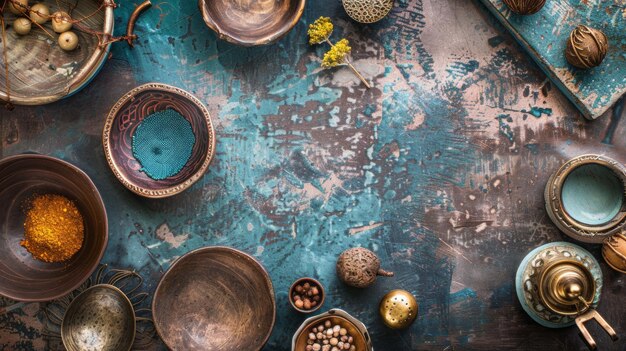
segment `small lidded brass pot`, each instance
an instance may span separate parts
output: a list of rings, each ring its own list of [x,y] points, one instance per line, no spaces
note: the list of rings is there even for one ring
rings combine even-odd
[[[556,328],[566,327],[576,324],[585,340],[592,349],[596,348],[596,343],[583,323],[593,319],[610,335],[613,340],[617,340],[617,335],[614,330],[595,309],[599,302],[602,285],[602,274],[599,264],[589,252],[574,244],[563,242],[556,242],[543,245],[533,250],[524,259],[517,270],[516,283],[517,295],[523,308],[536,322],[547,327]]]
[[[394,329],[403,329],[408,327],[413,323],[417,316],[418,312],[418,305],[414,296],[409,292],[405,290],[392,290],[383,297],[379,305],[379,313],[384,324],[388,327]]]

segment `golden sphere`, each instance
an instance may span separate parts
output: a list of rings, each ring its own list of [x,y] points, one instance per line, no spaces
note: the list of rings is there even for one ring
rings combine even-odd
[[[403,329],[409,327],[415,320],[418,314],[418,304],[414,296],[409,292],[405,290],[392,290],[383,297],[379,306],[379,313],[385,325],[390,328],[395,329]]]
[[[25,18],[17,18],[13,23],[13,28],[16,33],[20,35],[24,35],[28,34],[31,30],[31,21]]]
[[[42,3],[38,3],[34,5],[33,5],[30,10],[30,19],[34,22],[39,24],[43,24],[47,22],[49,18],[50,12],[48,6]]]
[[[71,51],[75,49],[78,45],[78,41],[79,41],[78,37],[75,33],[71,31],[68,31],[61,34],[58,39],[58,42],[61,48],[65,51]]]
[[[616,234],[611,237],[605,241],[603,245],[602,252],[604,258],[608,265],[619,272],[626,273],[626,233],[622,232],[621,234]]]

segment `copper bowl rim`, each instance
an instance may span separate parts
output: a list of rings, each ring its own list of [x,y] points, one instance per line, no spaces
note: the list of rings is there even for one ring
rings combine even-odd
[[[265,283],[268,285],[272,307],[272,321],[268,329],[268,333],[260,344],[257,350],[260,351],[269,339],[275,326],[276,316],[276,310],[275,293],[271,278],[269,274],[262,264],[259,261],[249,254],[240,250],[226,246],[204,246],[190,251],[181,256],[174,261],[163,275],[159,281],[153,295],[151,307],[153,321],[155,329],[159,337],[168,348],[169,349],[173,349],[162,336],[162,332],[159,325],[157,315],[155,312],[156,303],[159,298],[159,292],[164,281],[168,275],[177,264],[187,257],[206,252],[217,251],[224,251],[236,254],[242,257],[261,270]]]
[[[165,84],[159,83],[148,83],[137,87],[124,94],[115,104],[111,109],[105,121],[103,131],[102,142],[106,160],[109,167],[119,181],[129,190],[138,195],[148,198],[166,198],[181,193],[190,187],[204,176],[215,154],[216,140],[216,135],[208,109],[196,96],[180,88]],[[133,99],[135,95],[146,90],[157,90],[180,95],[189,100],[202,111],[205,121],[210,140],[207,146],[207,149],[203,151],[205,155],[202,165],[198,171],[183,181],[173,186],[163,189],[156,190],[143,187],[136,184],[130,179],[121,173],[113,156],[111,144],[111,130],[120,110],[125,103]]]
[[[11,102],[17,105],[42,105],[51,103],[72,95],[86,86],[99,72],[102,67],[106,62],[110,50],[111,42],[103,46],[97,46],[92,54],[86,62],[82,65],[80,74],[75,77],[72,84],[68,87],[66,94],[61,94],[44,96],[24,97],[17,97],[11,96]],[[103,32],[107,34],[112,34],[114,29],[114,23],[115,21],[113,12],[114,8],[112,0],[102,0],[107,3],[104,10],[104,28]],[[4,87],[0,87],[0,100],[7,100],[7,95]]]
[[[317,280],[313,278],[309,277],[301,277],[294,282],[289,288],[288,299],[292,307],[297,311],[301,313],[305,313],[306,314],[314,312],[320,309],[324,303],[326,294],[323,285]],[[319,303],[314,308],[307,310],[296,307],[292,297],[291,297],[294,289],[296,285],[302,282],[306,282],[307,281],[312,282],[317,285],[320,289],[321,299]]]
[[[62,342],[64,347],[69,350],[66,345],[65,341],[66,337],[66,333],[63,332],[64,330],[63,326],[65,321],[65,316],[67,312],[74,302],[82,295],[93,289],[98,288],[104,288],[109,289],[115,291],[121,295],[131,308],[133,312],[132,316],[133,324],[135,328],[133,328],[133,335],[132,340],[134,340],[136,335],[136,320],[135,312],[134,307],[132,303],[126,294],[120,289],[110,284],[98,284],[90,287],[86,289],[76,296],[68,306],[65,312],[61,322],[61,336]],[[133,343],[131,343],[129,347],[126,351],[131,351]]]
[[[14,300],[25,302],[44,302],[54,300],[65,296],[79,287],[91,276],[98,266],[104,255],[104,253],[108,244],[108,219],[105,205],[99,192],[96,186],[88,175],[78,167],[66,161],[50,156],[38,154],[21,154],[17,155],[9,156],[0,160],[0,168],[6,163],[11,161],[30,158],[43,159],[58,163],[68,168],[82,177],[86,179],[88,187],[92,189],[95,200],[97,201],[102,208],[103,212],[102,213],[104,225],[104,242],[98,254],[98,258],[93,265],[88,271],[83,279],[79,280],[74,286],[68,288],[63,292],[57,294],[50,297],[42,298],[25,299],[18,296],[4,295],[1,295]]]
[[[225,40],[231,43],[242,46],[257,46],[270,44],[279,40],[292,30],[294,26],[298,23],[304,11],[306,3],[306,0],[287,0],[290,1],[299,1],[299,6],[289,25],[274,33],[254,40],[244,40],[231,36],[218,26],[212,19],[209,13],[205,11],[204,4],[207,0],[198,0],[199,9],[205,24],[217,34],[220,39]]]

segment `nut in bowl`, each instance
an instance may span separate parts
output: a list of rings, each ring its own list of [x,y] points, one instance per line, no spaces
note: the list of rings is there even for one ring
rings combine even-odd
[[[340,309],[332,309],[327,312],[307,319],[302,324],[295,334],[292,340],[292,351],[373,351],[373,347],[371,342],[371,338],[364,324],[346,312]]]
[[[323,305],[325,298],[325,292],[323,287],[320,282],[312,278],[305,277],[297,280],[291,285],[289,292],[289,300],[291,304],[298,312],[305,313],[310,313],[318,310]]]

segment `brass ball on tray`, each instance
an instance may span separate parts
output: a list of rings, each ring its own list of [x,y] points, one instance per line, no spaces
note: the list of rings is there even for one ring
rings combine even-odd
[[[602,250],[602,254],[604,258],[608,265],[619,272],[626,273],[626,231],[620,234],[616,234],[609,238],[604,242]]]
[[[379,313],[385,325],[390,328],[395,329],[403,329],[408,327],[413,323],[417,316],[418,312],[418,304],[414,296],[409,292],[405,290],[392,290],[383,297],[379,305]]]
[[[362,23],[373,23],[381,20],[390,12],[393,6],[394,0],[342,0],[343,7],[349,16],[356,21]]]
[[[511,11],[517,14],[524,15],[529,15],[537,13],[538,11],[542,9],[546,2],[546,0],[503,0],[503,1]]]
[[[571,33],[568,40],[565,52],[566,59],[569,63],[578,68],[586,69],[598,66],[601,64],[607,53],[608,49],[608,41],[606,36],[602,31],[583,25],[578,25]]]

